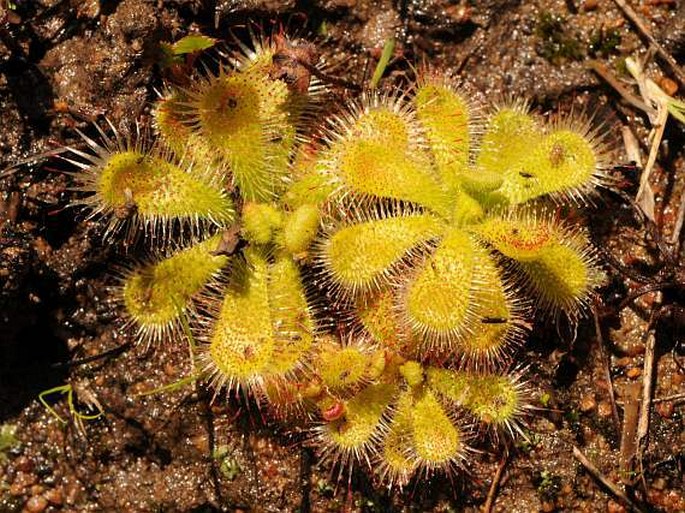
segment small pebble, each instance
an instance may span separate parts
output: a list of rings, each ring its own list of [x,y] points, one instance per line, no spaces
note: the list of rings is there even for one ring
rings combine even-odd
[[[41,237],[37,237],[34,241],[34,246],[37,253],[39,257],[44,258],[50,255],[52,251],[52,247],[50,245],[45,239]]]
[[[150,387],[149,385],[142,381],[141,381],[134,383],[128,388],[128,392],[132,395],[136,395],[150,390],[154,388],[155,387]]]
[[[35,475],[31,473],[17,472],[13,484],[26,488],[36,483],[37,479]]]
[[[100,2],[93,0],[82,0],[77,10],[77,16],[80,18],[86,18],[95,19],[99,15],[100,11]]]
[[[16,459],[14,464],[15,468],[19,471],[26,472],[30,472],[33,468],[33,462],[27,457],[23,455]]]
[[[614,364],[618,367],[626,367],[631,363],[632,359],[631,357],[625,356],[615,360]]]
[[[556,508],[555,504],[554,502],[544,501],[541,505],[541,511],[545,513],[552,513]]]
[[[38,496],[34,496],[30,498],[26,504],[25,508],[27,512],[32,513],[40,513],[44,511],[48,506],[48,502],[46,498],[40,495]]]
[[[626,509],[620,504],[616,502],[613,500],[609,500],[607,504],[607,513],[626,513]]]
[[[603,400],[598,405],[597,411],[599,416],[604,417],[608,417],[612,415],[612,410],[611,405],[609,401]]]
[[[593,394],[587,394],[581,398],[580,405],[579,404],[580,409],[584,414],[590,412],[596,408],[597,404]]]
[[[66,486],[65,493],[65,500],[67,504],[72,505],[76,503],[81,494],[81,490],[80,485],[76,482],[71,482]]]
[[[53,488],[46,491],[45,496],[49,503],[56,506],[59,506],[63,504],[63,493],[61,488]]]
[[[608,381],[604,379],[595,379],[594,383],[597,389],[603,390],[605,391],[609,389]]]
[[[29,491],[30,495],[35,496],[42,494],[45,489],[44,485],[39,484],[35,484],[31,486]]]
[[[446,8],[444,12],[446,16],[448,16],[450,20],[456,23],[464,24],[469,22],[471,18],[472,12],[472,8],[468,6],[464,5],[454,5]]]
[[[656,478],[652,484],[652,487],[657,490],[664,490],[666,487],[667,481],[663,478]]]
[[[592,11],[593,11],[597,8],[599,4],[599,0],[585,0],[582,5],[583,10],[587,12]]]
[[[649,6],[647,5],[641,5],[638,9],[638,10],[643,16],[647,18],[651,21],[652,19],[652,12]]]
[[[685,511],[685,497],[680,493],[673,489],[665,493],[666,494],[663,505],[669,511],[674,511],[681,512]]]
[[[209,440],[207,434],[200,434],[190,438],[190,442],[200,453],[205,453],[209,451]]]
[[[676,82],[667,77],[663,77],[659,80],[659,84],[658,84],[665,93],[670,96],[674,96],[678,90],[678,86]]]
[[[627,353],[627,357],[633,357],[637,356],[642,355],[645,353],[646,349],[645,345],[642,343],[637,343],[635,344],[630,346],[626,348],[625,349]]]
[[[638,367],[633,367],[626,372],[626,376],[630,379],[634,379],[640,376],[642,372],[642,369]]]
[[[663,418],[668,419],[672,417],[674,413],[674,407],[673,402],[669,401],[665,401],[656,404],[655,408],[659,415]]]

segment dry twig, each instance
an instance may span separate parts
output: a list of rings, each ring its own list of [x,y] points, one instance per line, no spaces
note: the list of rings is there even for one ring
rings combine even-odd
[[[628,160],[634,162],[640,170],[643,166],[642,162],[642,158],[640,150],[640,146],[636,136],[628,125],[624,125],[622,128],[622,137],[626,153]]]
[[[651,401],[654,404],[666,402],[672,402],[677,405],[685,402],[685,392],[680,394],[676,394],[663,397],[655,398]],[[625,401],[617,401],[617,404],[623,407],[625,406]]]
[[[678,210],[676,221],[669,242],[670,244],[679,245],[675,248],[676,252],[678,251],[680,246],[679,242],[681,233],[685,219],[685,192],[681,198],[680,204]]]
[[[639,31],[649,42],[658,54],[669,66],[682,87],[685,87],[685,74],[675,60],[656,40],[644,20],[629,6],[625,0],[613,0],[623,12],[628,19],[634,24]]]
[[[645,112],[646,114],[651,115],[652,111],[641,99],[636,96],[625,87],[621,83],[607,68],[604,64],[596,60],[589,60],[585,66],[593,71],[606,82],[629,104],[636,108]]]
[[[669,113],[668,102],[673,99],[664,93],[659,87],[644,74],[643,64],[632,58],[626,58],[626,67],[637,82],[643,100],[651,109],[649,117],[652,128],[650,150],[646,164],[643,169],[640,181],[639,189],[636,196],[636,201],[646,215],[651,221],[655,221],[654,202],[653,193],[649,184],[649,177],[656,160],[668,119]]]
[[[653,399],[653,403],[669,402],[673,402],[674,404],[678,404],[682,402],[685,402],[685,393],[681,393],[683,394],[676,394],[669,396],[658,398]]]
[[[625,393],[626,399],[624,407],[624,417],[621,434],[620,449],[620,470],[622,482],[626,485],[630,485],[634,482],[633,477],[634,464],[637,453],[637,429],[639,414],[639,399],[640,385],[637,383],[631,383],[626,386]]]
[[[596,308],[593,308],[593,314],[597,341],[599,346],[600,356],[601,357],[605,376],[608,386],[609,397],[612,410],[612,417],[616,431],[618,432],[620,428],[620,420],[616,403],[615,391],[610,370],[610,362],[608,356],[605,351],[603,338],[599,321],[599,317]]]
[[[487,497],[485,504],[484,503],[483,513],[491,513],[495,503],[496,496],[503,473],[505,467],[508,461],[508,454],[505,454],[502,459],[493,478]]]
[[[642,377],[642,398],[637,430],[637,452],[638,462],[640,469],[640,476],[646,491],[647,488],[643,470],[643,455],[648,445],[649,437],[648,438],[652,398],[655,364],[655,355],[656,337],[650,330],[648,337],[645,353]]]
[[[604,80],[629,104],[647,114],[652,125],[653,130],[651,136],[650,150],[647,162],[643,169],[636,201],[650,220],[655,221],[654,204],[654,196],[649,184],[649,177],[657,158],[669,114],[681,119],[680,114],[685,107],[662,91],[659,87],[644,74],[642,64],[629,57],[626,62],[629,71],[637,82],[642,99],[635,96],[620,83],[603,64],[597,61],[588,62],[587,67],[595,72]],[[673,236],[673,243],[680,232],[685,216],[685,198],[679,210],[677,228]]]
[[[641,176],[639,189],[636,196],[636,200],[650,220],[654,221],[655,217],[653,205],[653,200],[645,202],[645,198],[648,198],[651,193],[646,192],[649,187],[649,177],[656,160],[663,136],[665,130],[666,122],[668,118],[668,110],[664,107],[659,107],[655,126],[655,130],[653,139],[650,148],[648,159]],[[645,204],[651,204],[652,208],[644,208]]]
[[[621,502],[633,511],[640,513],[644,513],[644,511],[627,496],[619,487],[600,472],[575,445],[573,448],[573,456],[580,462],[590,475],[602,484],[606,488]]]

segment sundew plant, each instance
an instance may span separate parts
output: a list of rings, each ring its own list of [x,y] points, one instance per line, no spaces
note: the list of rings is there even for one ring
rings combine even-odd
[[[477,104],[448,74],[434,70],[419,71],[412,86],[398,90],[362,93],[341,108],[328,102],[314,62],[301,62],[301,55],[312,56],[307,43],[277,35],[245,45],[215,72],[194,72],[183,87],[171,85],[154,107],[153,136],[126,136],[101,130],[98,140],[83,135],[87,149],[70,148],[68,160],[81,169],[75,175],[84,204],[108,223],[111,236],[140,233],[158,257],[130,268],[119,287],[122,310],[140,342],[156,345],[178,343],[188,334],[198,343],[194,349],[200,376],[220,401],[223,393],[245,396],[276,416],[294,418],[310,432],[309,441],[344,474],[355,465],[367,468],[380,484],[403,487],[409,480],[456,471],[467,462],[476,436],[499,444],[519,435],[531,402],[523,368],[511,365],[535,314],[575,322],[587,307],[591,292],[603,278],[583,227],[564,220],[560,212],[583,203],[604,180],[605,146],[586,119],[559,118],[547,123],[531,114],[523,101],[488,106]]]

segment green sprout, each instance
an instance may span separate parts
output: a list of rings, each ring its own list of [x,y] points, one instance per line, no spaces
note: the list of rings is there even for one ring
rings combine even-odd
[[[242,469],[238,462],[231,453],[230,448],[226,445],[219,445],[214,450],[211,457],[219,463],[219,470],[226,479],[230,481],[234,480],[242,473]]]
[[[395,47],[395,42],[394,38],[390,38],[385,43],[380,57],[371,79],[369,86],[370,89],[375,89],[378,85],[393,55]]]
[[[548,392],[544,392],[540,395],[539,400],[540,404],[545,408],[548,408],[552,399],[552,395]]]
[[[161,48],[163,57],[161,63],[164,68],[176,64],[183,64],[183,56],[190,54],[199,53],[212,47],[216,44],[216,40],[207,36],[200,34],[190,34],[173,43],[161,43]]]
[[[615,52],[621,43],[622,39],[621,32],[616,28],[606,29],[602,27],[592,32],[590,36],[589,46],[589,50],[592,55],[598,55],[607,56]]]
[[[537,485],[537,491],[540,497],[545,501],[554,502],[561,489],[561,477],[558,476],[547,470],[543,470],[536,475],[534,481]]]
[[[541,39],[540,50],[540,54],[545,58],[554,64],[559,64],[567,60],[580,60],[583,56],[582,48],[576,36],[567,32],[566,27],[569,25],[566,19],[561,15],[547,11],[543,11],[539,16],[538,22],[535,29],[535,34]]]
[[[98,419],[104,414],[104,410],[97,400],[86,400],[88,410],[96,412],[94,413],[88,413],[77,408],[74,387],[70,384],[65,384],[40,392],[38,396],[39,401],[48,411],[52,415],[62,424],[67,424],[69,421],[63,418],[48,404],[47,397],[55,394],[66,395],[67,403],[71,418],[75,420],[80,427],[84,421],[89,421]]]

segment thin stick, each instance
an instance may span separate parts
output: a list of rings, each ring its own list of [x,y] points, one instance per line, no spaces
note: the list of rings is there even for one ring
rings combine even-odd
[[[637,442],[638,448],[637,453],[638,461],[641,470],[640,474],[645,489],[647,489],[643,471],[643,457],[649,441],[649,436],[648,438],[652,398],[655,361],[655,354],[656,336],[650,330],[648,337],[645,352],[642,379],[642,398],[637,430]]]
[[[637,449],[637,441],[636,437],[639,414],[639,405],[640,385],[637,383],[629,383],[624,390],[626,398],[624,409],[624,420],[622,428],[620,446],[620,456],[619,467],[621,474],[621,481],[626,485],[632,485],[634,482],[634,466]]]
[[[604,346],[604,342],[601,330],[597,308],[593,308],[593,312],[596,334],[596,338],[599,346],[600,356],[602,360],[604,369],[605,378],[608,384],[608,389],[614,425],[617,433],[620,432],[620,427],[621,425],[616,402],[615,391],[611,375],[609,359],[605,352]]]
[[[484,505],[483,513],[491,513],[493,507],[494,507],[496,496],[503,473],[505,467],[508,462],[508,454],[505,454],[501,461],[493,478],[487,497],[486,501]]]
[[[638,14],[627,4],[625,0],[613,0],[623,12],[628,19],[635,25],[640,32],[649,42],[653,46],[657,53],[669,66],[682,87],[685,87],[685,75],[676,61],[657,41],[652,34],[650,29]]]
[[[574,444],[573,449],[573,456],[579,461],[592,477],[598,481],[613,494],[616,498],[633,511],[640,513],[644,513],[644,511],[627,496],[620,488],[601,473]]]
[[[681,393],[683,394],[676,394],[669,396],[658,398],[653,399],[652,403],[670,402],[679,403],[685,401],[685,393]]]
[[[673,231],[669,240],[670,244],[679,245],[675,248],[677,252],[679,249],[680,236],[683,226],[685,219],[685,192],[681,197],[681,201],[679,207],[675,225],[674,226]]]
[[[586,63],[586,67],[593,71],[606,82],[629,104],[638,109],[643,111],[649,115],[653,113],[653,112],[643,101],[633,94],[618,81],[610,72],[605,65],[595,60],[591,60]]]
[[[62,147],[54,149],[34,155],[20,161],[16,162],[5,168],[0,170],[0,179],[7,177],[16,172],[22,166],[36,163],[43,159],[49,158],[60,155],[69,151],[68,148]]]
[[[652,212],[646,212],[644,208],[644,196],[649,193],[646,192],[649,187],[649,177],[656,160],[665,129],[666,124],[668,117],[668,111],[665,105],[659,105],[658,110],[657,118],[655,122],[655,131],[653,140],[651,144],[650,151],[647,162],[642,172],[640,179],[640,185],[636,197],[636,201],[652,221],[654,221],[654,213],[652,208]]]
[[[644,187],[643,183],[646,183],[650,172],[655,163],[663,136],[668,117],[668,111],[665,105],[659,107],[659,111],[657,117],[654,137],[650,148],[650,152],[645,166],[643,172],[643,177],[641,177],[641,187]]]
[[[470,46],[465,55],[454,69],[454,74],[459,75],[465,67],[468,61],[476,52],[480,50],[482,45],[482,41],[479,41],[474,44]]]
[[[666,402],[672,402],[675,404],[680,404],[681,402],[685,402],[685,393],[680,394],[676,394],[668,396],[656,398],[653,399],[652,402],[654,404]],[[623,407],[625,405],[625,401],[617,401],[617,404]]]
[[[132,344],[130,341],[121,345],[98,354],[78,359],[76,359],[64,362],[57,362],[50,365],[51,368],[69,368],[86,364],[110,357],[117,356],[130,348]]]
[[[621,133],[627,157],[628,157],[629,161],[633,161],[638,168],[642,168],[642,157],[639,143],[634,133],[628,125],[623,125]]]

